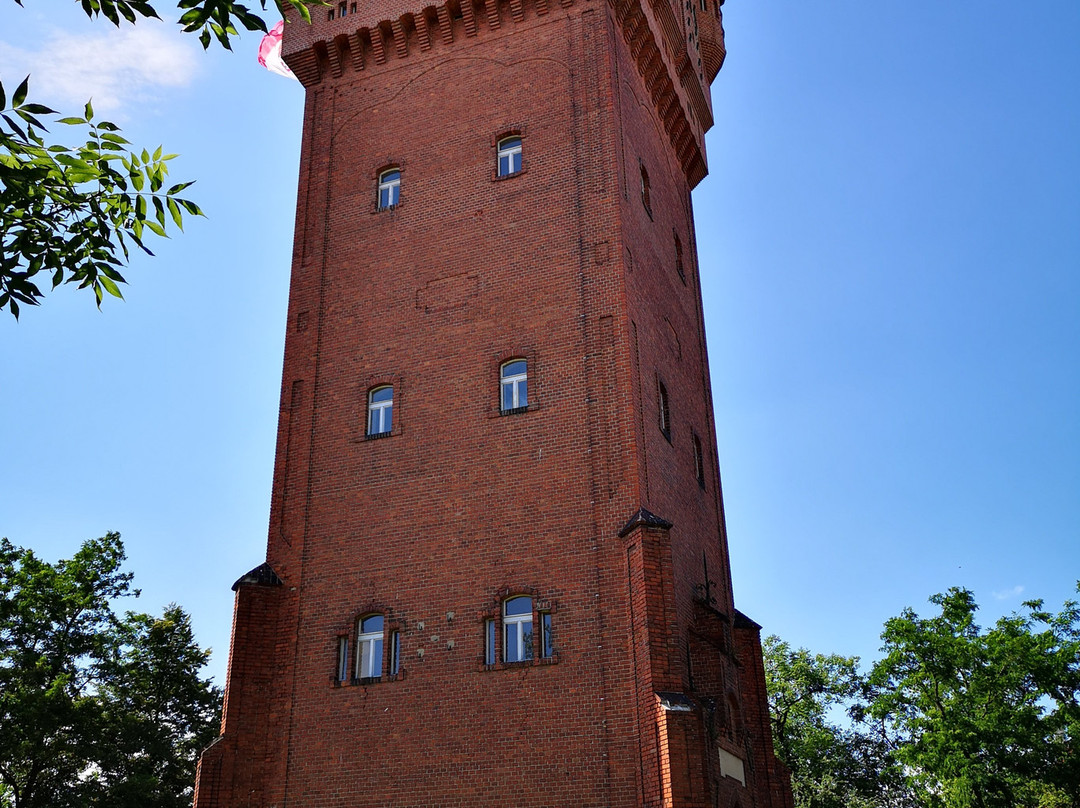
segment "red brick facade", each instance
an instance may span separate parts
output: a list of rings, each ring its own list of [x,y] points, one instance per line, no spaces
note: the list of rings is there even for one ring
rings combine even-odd
[[[718,6],[629,0],[451,0],[421,9],[401,0],[353,0],[313,11],[314,25],[287,25],[284,55],[308,90],[267,563],[238,581],[223,733],[201,760],[195,808],[329,808],[339,806],[670,806],[791,808],[785,776],[772,754],[756,625],[737,613],[732,600],[689,191],[706,173],[703,136],[712,121],[708,85],[724,58]],[[515,595],[531,597],[531,660],[515,662],[504,604]],[[528,405],[521,411],[501,411],[500,367],[511,358],[527,361]],[[360,618],[383,617],[377,681],[358,665]],[[369,393],[393,386],[393,426],[376,440],[367,434]],[[498,177],[497,144],[509,135],[522,139],[522,170]],[[378,177],[390,168],[400,171],[400,204],[379,210]]]

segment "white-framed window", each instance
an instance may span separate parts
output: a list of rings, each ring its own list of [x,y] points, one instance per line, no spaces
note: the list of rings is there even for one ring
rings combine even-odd
[[[382,172],[379,176],[378,193],[378,209],[383,210],[396,206],[400,201],[401,171],[397,168],[392,168]]]
[[[500,369],[501,407],[502,412],[517,410],[528,406],[527,369],[527,361],[523,359],[516,359],[504,363]]]
[[[550,658],[555,655],[552,628],[552,616],[550,611],[541,611],[539,615],[541,626],[541,658]]]
[[[502,139],[498,144],[498,176],[507,176],[522,171],[522,139],[516,135]]]
[[[401,642],[401,635],[399,631],[392,631],[390,635],[389,673],[389,675],[396,676],[400,670]]]
[[[348,651],[349,641],[347,636],[339,636],[338,641],[337,656],[336,677],[337,681],[344,682],[348,680],[349,660],[349,655]]]
[[[384,619],[382,615],[371,615],[361,618],[358,622],[356,648],[356,679],[365,679],[381,677],[382,672],[384,632]]]
[[[509,663],[527,661],[533,659],[533,627],[532,598],[525,596],[518,596],[505,601],[503,607],[503,661]]]
[[[373,389],[369,394],[368,409],[367,436],[388,434],[392,431],[393,421],[393,387],[388,385]]]
[[[495,665],[497,661],[497,620],[488,618],[485,622],[485,664],[490,665]]]

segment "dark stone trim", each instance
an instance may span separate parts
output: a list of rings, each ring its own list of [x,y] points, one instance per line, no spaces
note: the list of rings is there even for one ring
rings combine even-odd
[[[638,527],[653,528],[668,530],[673,526],[673,523],[654,514],[642,507],[633,515],[619,532],[618,535],[621,538],[626,536]]]
[[[737,629],[760,631],[763,627],[737,609],[735,610],[733,625]]]
[[[240,586],[246,585],[269,586],[281,586],[283,582],[269,564],[265,562],[264,563],[240,577],[232,586],[232,591],[237,591]]]
[[[665,711],[684,712],[690,712],[694,710],[696,706],[693,700],[683,693],[662,691],[656,691],[655,694],[660,701],[661,706]]]

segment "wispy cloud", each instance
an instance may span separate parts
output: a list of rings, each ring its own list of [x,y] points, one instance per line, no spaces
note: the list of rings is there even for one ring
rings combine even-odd
[[[118,29],[106,26],[92,34],[76,34],[55,30],[37,50],[27,50],[0,40],[0,69],[6,84],[18,82],[27,73],[31,74],[34,100],[72,112],[92,96],[95,110],[121,116],[126,109],[158,99],[163,89],[186,87],[197,76],[200,66],[197,46],[181,38],[168,26],[152,21],[142,21],[136,26],[124,26]]]
[[[992,592],[993,597],[998,600],[1006,600],[1020,596],[1024,591],[1025,587],[1021,585],[1018,585],[1010,589]]]

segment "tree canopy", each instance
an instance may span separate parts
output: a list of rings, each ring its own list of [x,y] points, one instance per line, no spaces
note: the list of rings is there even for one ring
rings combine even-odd
[[[862,808],[866,806],[918,806],[922,808],[1080,808],[1080,606],[1069,600],[1056,615],[1035,599],[1024,604],[1022,612],[999,619],[991,629],[983,629],[974,620],[978,607],[970,590],[955,588],[929,599],[940,613],[924,618],[909,609],[884,624],[882,655],[864,675],[857,659],[795,650],[775,636],[763,643],[776,754],[791,768],[796,808]]]
[[[0,808],[59,808],[116,807],[179,808],[190,805],[198,753],[217,735],[221,692],[199,675],[210,654],[195,643],[189,617],[173,604],[159,616],[113,610],[114,601],[139,594],[132,587],[132,574],[122,569],[125,556],[119,534],[113,533],[84,543],[71,558],[51,564],[4,539],[0,541]]]
[[[925,619],[909,609],[886,623],[882,636],[884,657],[874,664],[867,681],[867,702],[859,715],[876,723],[905,770],[923,805],[946,808],[1010,808],[1017,806],[1080,806],[1080,608],[1070,600],[1057,615],[1046,611],[1039,599],[1024,603],[1024,612],[1001,618],[987,631],[975,623],[977,605],[970,590],[955,588],[929,599],[941,612]]]
[[[146,243],[150,236],[165,237],[172,226],[182,229],[184,215],[203,215],[199,205],[181,195],[192,182],[167,183],[168,165],[175,155],[131,145],[113,122],[96,120],[89,101],[80,116],[62,117],[48,106],[28,101],[29,76],[9,96],[0,83],[0,306],[18,318],[22,306],[42,303],[44,282],[53,288],[70,283],[92,290],[99,307],[105,293],[120,298],[124,278],[120,270],[130,260],[132,248],[153,255]],[[178,23],[184,32],[196,34],[205,50],[215,41],[228,50],[239,26],[250,31],[267,31],[264,16],[232,0],[177,0]],[[80,0],[81,9],[91,18],[103,17],[115,25],[147,18],[161,19],[154,5],[144,0]],[[310,22],[309,5],[319,5],[315,0],[274,0],[281,15],[288,6],[296,9],[304,20]],[[66,136],[54,143],[47,126],[64,126]]]
[[[836,655],[813,654],[805,649],[794,649],[775,635],[765,638],[763,649],[771,721],[775,751],[791,772],[793,794],[798,808],[870,808],[911,805],[910,800],[887,749],[877,737],[859,732],[841,719],[862,691],[863,680],[858,671],[859,658]]]

